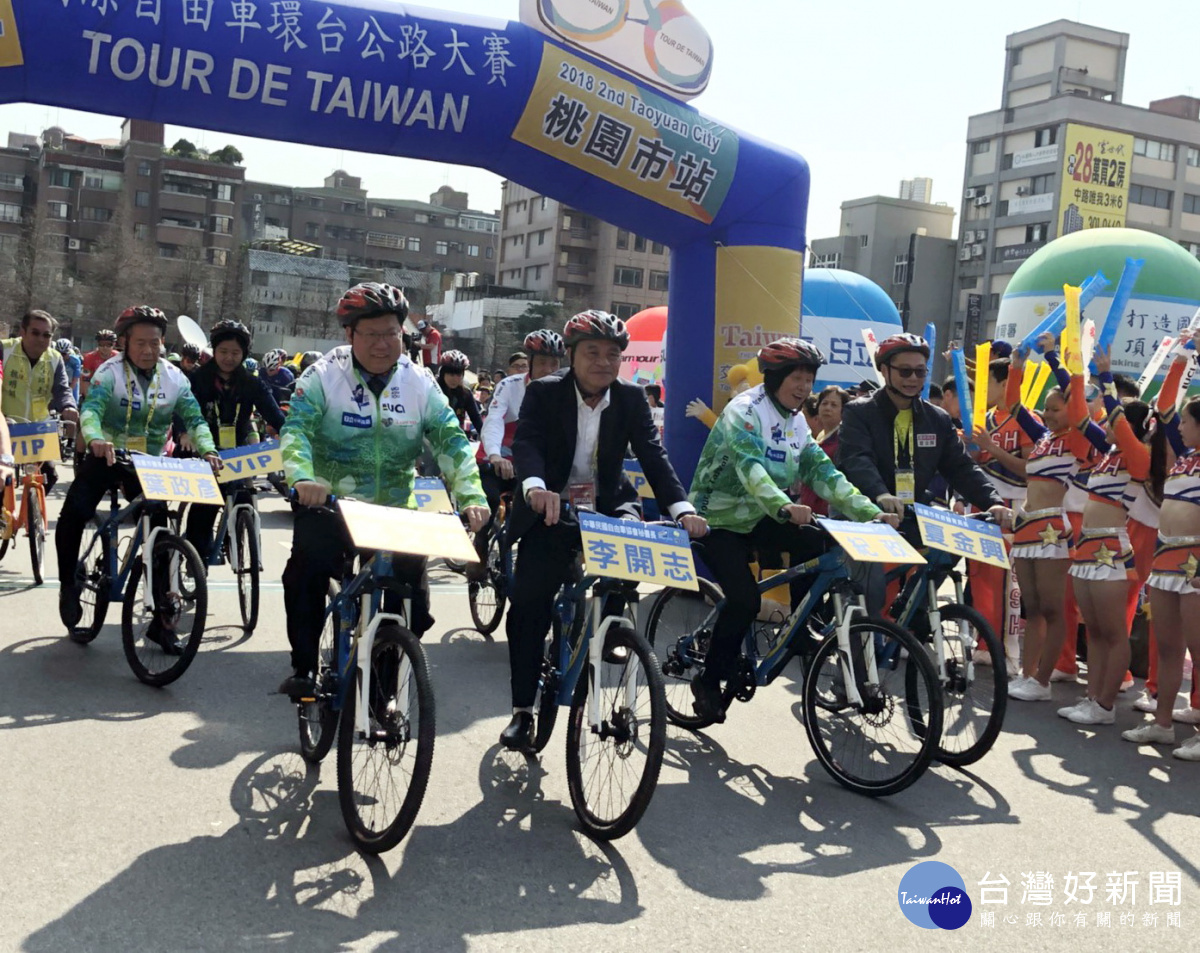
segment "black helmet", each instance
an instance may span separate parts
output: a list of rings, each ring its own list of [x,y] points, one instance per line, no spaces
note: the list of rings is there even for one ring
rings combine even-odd
[[[229,340],[236,340],[241,347],[244,356],[250,355],[251,333],[247,327],[237,320],[222,320],[213,326],[210,332],[210,344],[214,351],[218,345]]]

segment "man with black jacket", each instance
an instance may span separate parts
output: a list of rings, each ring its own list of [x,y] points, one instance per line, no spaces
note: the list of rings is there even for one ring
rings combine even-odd
[[[663,511],[678,519],[692,538],[707,533],[707,521],[697,516],[662,447],[641,387],[618,379],[622,354],[630,339],[623,321],[603,311],[586,311],[571,318],[563,333],[571,368],[529,383],[512,445],[513,461],[520,490],[516,495],[511,531],[521,544],[507,625],[511,671],[513,718],[500,737],[502,745],[519,751],[531,748],[532,715],[545,635],[550,627],[554,595],[570,574],[574,554],[581,548],[578,527],[560,523],[561,503],[615,517],[639,519],[637,492],[624,476],[625,447],[631,446]]]
[[[920,336],[904,333],[891,336],[879,344],[875,360],[885,379],[885,386],[870,396],[851,402],[843,411],[839,465],[846,478],[885,511],[904,516],[912,503],[932,504],[936,477],[942,476],[952,489],[979,509],[988,511],[1001,523],[1012,517],[981,469],[970,459],[948,413],[920,398],[930,354],[928,344]],[[878,612],[884,601],[883,574],[878,564],[859,564],[855,576],[865,585],[869,610]],[[914,543],[921,544],[913,516],[909,510],[900,530]]]
[[[252,414],[257,410],[267,425],[277,432],[284,426],[285,418],[266,381],[246,370],[243,362],[250,352],[250,330],[236,320],[223,320],[213,326],[210,337],[214,358],[193,371],[190,379],[193,394],[200,406],[219,450],[228,450],[251,443]],[[202,560],[206,561],[213,542],[213,528],[220,508],[213,506],[191,506],[185,536],[196,549]],[[178,426],[175,431],[181,435],[181,450],[189,451],[191,446]]]

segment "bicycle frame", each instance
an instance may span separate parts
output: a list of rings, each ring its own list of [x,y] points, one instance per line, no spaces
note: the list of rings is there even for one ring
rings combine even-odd
[[[109,597],[113,602],[121,599],[132,569],[134,558],[141,557],[146,578],[144,593],[144,607],[148,612],[154,609],[153,598],[154,568],[150,556],[159,533],[171,533],[168,526],[152,527],[152,509],[146,500],[140,495],[122,508],[119,503],[118,488],[110,491],[111,507],[109,516],[101,522],[81,558],[83,562],[88,561],[94,548],[102,537],[107,537],[111,543],[108,553]],[[119,560],[117,550],[119,529],[135,511],[140,511],[130,546],[123,560]]]
[[[22,472],[20,484],[22,490],[20,504],[16,504],[16,484],[4,487],[4,506],[6,518],[4,538],[10,540],[16,537],[20,527],[27,526],[28,509],[31,494],[41,513],[43,528],[46,524],[47,512],[45,498],[44,479],[39,464],[18,464],[18,471]]]
[[[923,597],[936,659],[945,659],[945,639],[941,623],[941,614],[938,599],[938,590],[947,578],[954,582],[956,604],[964,604],[963,580],[961,572],[956,569],[959,557],[943,551],[930,549],[927,555],[927,563],[913,567],[915,571],[907,581],[895,604],[900,608],[895,614],[897,624],[912,632],[911,624],[921,607]],[[973,678],[975,662],[971,661],[967,672],[968,678]],[[939,665],[939,676],[944,682],[948,677]]]
[[[237,487],[224,496],[221,516],[207,562],[210,567],[222,565],[225,540],[230,536],[230,527],[236,527],[238,515],[244,511],[249,513],[256,539],[261,541],[261,521],[257,508],[250,502],[237,503],[231,506],[230,501],[239,493],[248,493],[252,496],[257,492],[254,487]],[[236,545],[229,547],[229,562],[236,575],[243,569],[240,563],[241,557]],[[262,571],[261,544],[258,548],[258,569]]]
[[[333,711],[341,711],[351,684],[350,673],[355,666],[360,676],[359,703],[356,707],[355,730],[365,737],[369,732],[370,660],[375,637],[381,623],[392,622],[405,627],[411,614],[411,590],[403,586],[403,616],[380,611],[384,594],[394,579],[391,553],[380,552],[375,554],[345,586],[325,612],[324,623],[337,611],[341,617],[335,640],[335,657],[338,681],[337,692],[331,702]],[[408,704],[408,686],[403,667],[399,674],[400,696],[396,703],[406,712]],[[408,665],[408,659],[403,657],[402,666]],[[364,629],[363,622],[369,620]]]

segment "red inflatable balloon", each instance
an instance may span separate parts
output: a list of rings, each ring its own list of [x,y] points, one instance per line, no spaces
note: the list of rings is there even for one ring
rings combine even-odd
[[[667,307],[659,306],[646,309],[630,317],[626,322],[630,335],[630,343],[623,356],[621,377],[643,385],[653,383],[664,385],[662,359],[662,343],[665,337],[667,322]]]

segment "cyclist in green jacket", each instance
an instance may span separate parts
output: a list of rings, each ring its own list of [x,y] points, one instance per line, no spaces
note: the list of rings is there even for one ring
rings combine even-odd
[[[809,395],[824,357],[814,344],[797,338],[783,338],[761,349],[757,358],[765,382],[732,399],[712,429],[696,469],[690,497],[699,514],[707,519],[712,530],[704,545],[704,559],[727,599],[715,625],[705,667],[691,683],[697,714],[722,721],[720,682],[732,675],[741,639],[760,609],[761,601],[750,565],[756,551],[789,553],[792,566],[818,555],[823,548],[795,530],[812,521],[812,508],[793,502],[786,491],[799,480],[844,515],[861,522],[883,520],[895,525],[899,518],[887,516],[847,480],[817,444],[799,410]],[[802,578],[792,584],[792,603],[796,606],[806,587]]]
[[[281,432],[281,448],[286,474],[302,507],[320,507],[330,494],[388,506],[414,508],[414,466],[428,439],[460,509],[474,532],[484,527],[489,516],[475,461],[466,437],[435,380],[406,356],[403,326],[409,306],[401,291],[387,284],[363,283],[345,292],[336,311],[349,341],[311,365],[296,383],[287,420]],[[296,699],[311,691],[328,585],[354,549],[341,520],[326,509],[301,509],[295,516],[292,554],[282,577],[293,673],[281,685],[278,691]],[[394,563],[397,575],[414,583],[411,630],[419,636],[432,625],[424,558],[397,557]]]

